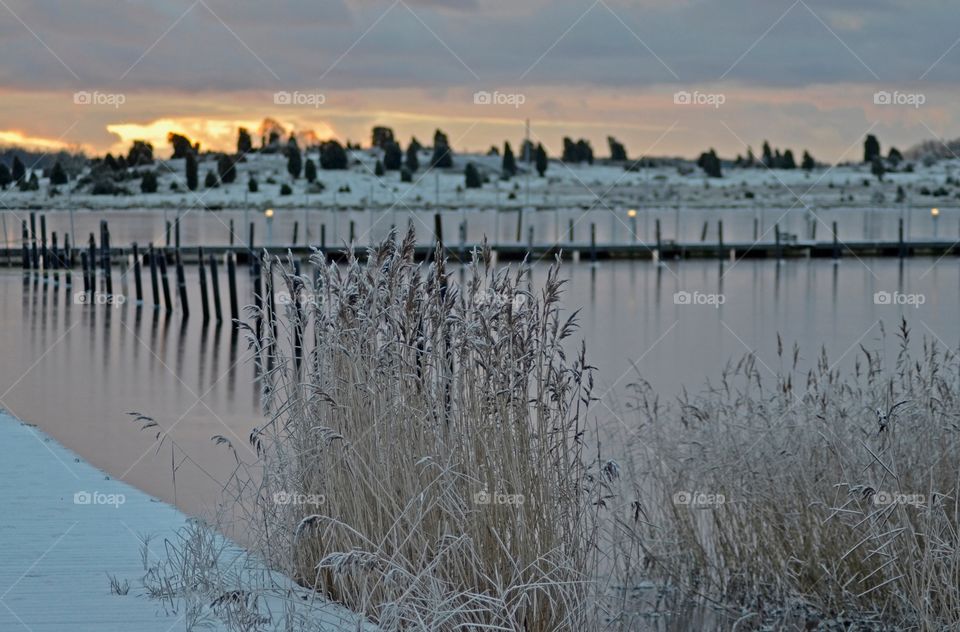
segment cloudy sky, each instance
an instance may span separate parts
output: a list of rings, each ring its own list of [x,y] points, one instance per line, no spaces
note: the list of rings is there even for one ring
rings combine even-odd
[[[821,161],[856,159],[865,133],[878,134],[884,146],[906,147],[927,138],[960,136],[960,104],[956,91],[960,59],[960,31],[955,2],[922,0],[547,0],[164,0],[0,0],[0,144],[20,144],[53,149],[65,146],[99,152],[126,147],[133,138],[145,138],[166,149],[166,132],[179,129],[215,149],[234,146],[237,125],[257,126],[268,115],[295,129],[367,143],[372,125],[389,124],[405,143],[412,134],[427,142],[437,126],[445,129],[457,149],[479,149],[523,137],[524,119],[530,119],[534,138],[556,153],[564,135],[589,138],[604,156],[608,134],[624,141],[630,155],[694,155],[710,146],[731,157],[767,139],[775,146],[808,149]],[[475,103],[476,92],[490,93],[492,103]],[[877,93],[890,94],[890,104],[875,102]]]

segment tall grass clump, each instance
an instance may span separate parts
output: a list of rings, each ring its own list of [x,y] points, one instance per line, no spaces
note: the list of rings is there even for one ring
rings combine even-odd
[[[293,275],[292,267],[266,261],[264,300],[250,327],[269,420],[249,437],[261,458],[264,473],[255,493],[251,538],[273,566],[369,618],[384,629],[479,629],[570,630],[586,626],[591,575],[596,563],[596,505],[604,480],[596,452],[585,450],[582,439],[593,379],[582,350],[574,358],[564,354],[564,342],[576,328],[575,315],[562,317],[559,302],[562,283],[553,267],[540,293],[530,292],[528,271],[493,271],[488,253],[477,253],[455,283],[441,257],[428,264],[415,264],[412,230],[402,241],[392,236],[370,252],[368,260],[335,265],[315,253],[313,278]]]
[[[906,322],[898,330],[899,350],[893,357],[861,347],[851,374],[841,373],[823,351],[812,370],[798,371],[799,351],[779,352],[780,366],[775,371],[750,356],[725,371],[720,381],[696,397],[681,396],[677,408],[664,407],[646,385],[636,384],[636,412],[639,418],[633,476],[639,481],[629,517],[621,521],[622,553],[633,551],[642,571],[711,604],[724,604],[739,616],[763,618],[772,605],[792,604],[808,613],[808,627],[830,618],[928,630],[957,629],[960,624],[960,554],[958,550],[958,480],[960,476],[960,371],[956,354],[925,340],[914,357]]]

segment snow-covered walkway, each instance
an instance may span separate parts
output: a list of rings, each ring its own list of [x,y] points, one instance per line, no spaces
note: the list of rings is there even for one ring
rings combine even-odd
[[[142,582],[145,572],[141,554],[144,539],[150,534],[149,556],[165,555],[164,538],[170,538],[188,520],[181,512],[119,481],[113,481],[36,429],[0,411],[0,630],[31,632],[169,632],[188,629],[188,609],[185,604],[172,610],[145,595]],[[316,606],[309,630],[356,629],[357,616],[326,602]],[[111,589],[111,577],[130,588],[126,595]],[[289,584],[276,594],[294,595],[301,591]],[[256,629],[276,628],[282,617],[275,616],[275,624]],[[304,606],[306,597],[300,593],[296,601]],[[274,612],[285,610],[282,603]],[[225,629],[219,623],[212,629]]]

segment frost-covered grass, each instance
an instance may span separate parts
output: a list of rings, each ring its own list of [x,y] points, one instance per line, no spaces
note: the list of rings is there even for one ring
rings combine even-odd
[[[630,475],[638,482],[633,503],[626,507],[619,527],[621,562],[629,557],[642,566],[635,574],[658,577],[687,594],[727,606],[735,619],[743,614],[762,619],[772,604],[799,603],[827,618],[880,621],[905,629],[955,629],[960,623],[960,559],[957,497],[960,480],[960,373],[957,356],[926,341],[918,358],[908,352],[909,332],[905,322],[897,333],[902,343],[898,357],[887,359],[864,348],[853,375],[840,375],[824,351],[815,369],[804,375],[795,372],[799,350],[780,354],[784,367],[772,381],[752,356],[732,367],[713,388],[697,397],[682,397],[675,408],[664,407],[644,384],[636,385],[637,456]]]
[[[266,303],[251,331],[263,377],[262,385],[270,419],[249,438],[262,456],[263,479],[250,495],[255,506],[250,541],[274,566],[389,629],[583,629],[591,623],[590,597],[597,563],[596,532],[598,499],[611,473],[583,443],[592,382],[583,354],[568,358],[562,344],[575,328],[575,317],[562,318],[559,302],[561,282],[554,267],[541,293],[529,292],[527,272],[493,271],[479,257],[456,284],[441,260],[425,267],[413,263],[413,232],[403,240],[382,243],[366,264],[330,265],[318,257],[317,284],[276,269],[277,294],[294,300],[277,302],[278,316]]]

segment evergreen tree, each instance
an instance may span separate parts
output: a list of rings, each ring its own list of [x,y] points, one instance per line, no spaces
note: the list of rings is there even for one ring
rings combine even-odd
[[[881,153],[881,149],[879,141],[873,134],[868,134],[864,142],[864,163],[872,163],[875,159],[880,157]]]
[[[287,171],[294,180],[298,179],[302,170],[302,157],[301,152],[295,140],[291,136],[291,142],[288,146],[287,151]]]
[[[769,169],[774,167],[774,160],[772,152],[769,143],[766,141],[764,141],[762,149],[762,164]]]
[[[218,158],[217,162],[219,181],[225,184],[233,183],[236,179],[236,168],[234,159],[226,154],[221,154]]]
[[[157,175],[152,171],[147,171],[142,176],[140,184],[140,189],[142,193],[147,194],[156,193],[158,186]]]
[[[287,196],[292,195],[293,191],[289,184],[283,182],[280,189],[280,196]]]
[[[532,141],[528,139],[524,139],[521,147],[520,158],[521,162],[529,163],[534,162],[536,149]]]
[[[58,159],[55,163],[50,176],[50,183],[53,185],[65,185],[68,181],[68,177],[59,160]],[[2,176],[0,176],[0,180],[2,180]]]
[[[382,178],[385,174],[385,168],[383,162],[377,159],[374,172],[376,176]]]
[[[19,183],[23,182],[26,175],[26,170],[25,166],[18,156],[15,156],[13,161],[12,170],[12,176],[14,182]]]
[[[392,140],[383,146],[384,152],[383,162],[385,169],[393,171],[398,170],[401,168],[403,161],[403,153],[399,144]]]
[[[585,162],[592,165],[594,161],[594,156],[592,148],[587,140],[581,138],[577,143],[578,162]]]
[[[134,140],[126,158],[127,165],[133,167],[153,164],[153,145],[143,140]]]
[[[248,181],[248,191],[252,193],[258,192],[259,187],[256,179],[251,175]]]
[[[787,169],[796,169],[796,164],[794,156],[792,150],[788,149],[784,152],[782,159],[782,168]]]
[[[612,136],[608,136],[607,140],[611,155],[611,160],[623,162],[628,160],[625,148],[623,144],[619,142]]]
[[[320,148],[320,167],[326,170],[347,169],[348,160],[346,152],[341,144],[335,140],[331,140],[322,144]]]
[[[219,181],[217,177],[212,170],[208,170],[206,174],[204,184],[206,188],[215,188],[219,187]]]
[[[317,177],[317,170],[315,162],[311,159],[308,158],[305,163],[304,173],[306,180],[310,183],[316,182]]]
[[[883,180],[883,176],[886,171],[882,158],[878,155],[872,159],[871,170],[872,174],[876,176],[879,182]]]
[[[35,191],[39,190],[39,179],[35,171],[31,173],[30,178],[24,178],[20,183],[19,187],[21,191]]]
[[[748,146],[747,153],[744,165],[747,167],[751,167],[755,166],[756,162],[755,156],[752,148]]]
[[[8,185],[14,180],[9,169],[4,163],[0,163],[0,190],[5,190]]]
[[[186,154],[185,165],[186,178],[187,186],[190,191],[196,191],[198,186],[198,166],[197,159],[194,153],[191,151]]]
[[[173,149],[172,159],[184,158],[191,153],[196,153],[199,149],[199,143],[195,148],[191,143],[190,139],[183,135],[170,132],[167,138]]]
[[[465,187],[469,189],[474,188],[481,188],[482,182],[478,171],[475,165],[472,162],[467,164],[464,174],[465,174]]]
[[[538,143],[536,150],[536,168],[540,177],[544,177],[548,167],[548,157],[543,145]]]
[[[381,126],[375,126],[372,131],[372,147],[383,148],[385,149],[387,145],[395,143],[394,134],[392,128]]]
[[[407,149],[405,159],[405,168],[412,174],[419,170],[419,161],[418,157],[419,145],[416,141],[416,139],[413,139]]]
[[[891,147],[889,150],[887,159],[893,167],[897,167],[903,160],[903,156],[901,152],[895,147]]]
[[[237,148],[237,152],[240,156],[250,153],[253,149],[252,139],[248,130],[243,127],[239,127],[238,131]]]
[[[505,142],[504,147],[501,172],[504,178],[509,178],[515,176],[517,172],[517,166],[510,142]]]
[[[431,161],[431,166],[438,168],[449,168],[453,166],[452,153],[447,136],[439,129],[435,132],[433,154]]]
[[[808,172],[812,170],[817,166],[815,161],[809,152],[805,150],[803,154],[801,167]]]
[[[714,149],[710,149],[709,151],[701,154],[696,164],[701,168],[702,168],[708,177],[717,178],[722,178],[721,163]]]

